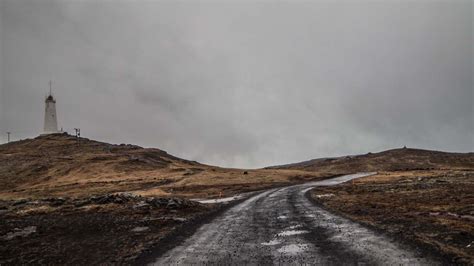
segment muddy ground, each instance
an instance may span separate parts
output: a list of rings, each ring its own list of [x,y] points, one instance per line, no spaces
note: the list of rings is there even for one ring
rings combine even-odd
[[[451,263],[474,265],[474,170],[432,170],[430,171],[418,171],[386,172],[370,177],[362,178],[356,181],[332,187],[318,187],[311,191],[312,198],[318,203],[330,210],[367,225],[416,246],[422,246],[448,258]]]
[[[167,237],[171,233],[196,222],[216,211],[216,206],[210,205],[203,205],[198,203],[180,199],[139,197],[128,194],[116,194],[76,199],[53,198],[40,200],[0,201],[0,265],[37,264],[79,264],[83,265],[100,264],[129,264],[134,263],[139,255],[151,249],[156,249],[156,244]]]

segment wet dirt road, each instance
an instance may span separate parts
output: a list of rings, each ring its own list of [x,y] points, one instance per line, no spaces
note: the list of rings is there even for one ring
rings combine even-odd
[[[381,235],[347,219],[335,215],[314,205],[304,194],[315,186],[326,186],[340,183],[370,174],[358,174],[344,176],[328,180],[269,190],[256,195],[231,208],[208,224],[203,225],[195,234],[180,245],[164,254],[153,263],[157,265],[204,265],[208,264],[219,265],[252,265],[317,264],[331,265],[350,264],[389,265],[411,265],[428,264],[433,265],[434,261],[428,261],[407,248]]]

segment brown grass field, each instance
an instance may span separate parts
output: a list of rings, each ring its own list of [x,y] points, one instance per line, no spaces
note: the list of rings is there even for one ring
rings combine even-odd
[[[78,197],[99,194],[121,192],[131,192],[139,195],[154,196],[170,196],[207,198],[230,195],[241,192],[250,191],[329,177],[340,173],[328,171],[323,173],[294,170],[281,170],[265,169],[253,170],[220,168],[178,158],[158,149],[147,149],[131,145],[114,145],[66,135],[56,134],[0,145],[0,199],[37,198],[56,196]]]

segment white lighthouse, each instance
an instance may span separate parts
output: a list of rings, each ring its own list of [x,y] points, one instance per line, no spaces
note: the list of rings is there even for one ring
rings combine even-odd
[[[57,119],[56,112],[56,106],[55,108],[56,101],[53,96],[51,90],[51,80],[50,82],[50,91],[48,96],[46,97],[45,102],[45,109],[44,130],[44,134],[49,134],[58,133]]]

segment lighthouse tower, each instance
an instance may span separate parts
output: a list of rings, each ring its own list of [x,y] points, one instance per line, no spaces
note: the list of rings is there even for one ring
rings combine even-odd
[[[53,96],[52,94],[51,87],[51,80],[50,83],[50,91],[48,96],[46,97],[45,102],[45,109],[44,130],[44,134],[49,134],[58,133],[57,119],[56,112],[56,106],[55,108],[56,101]]]

